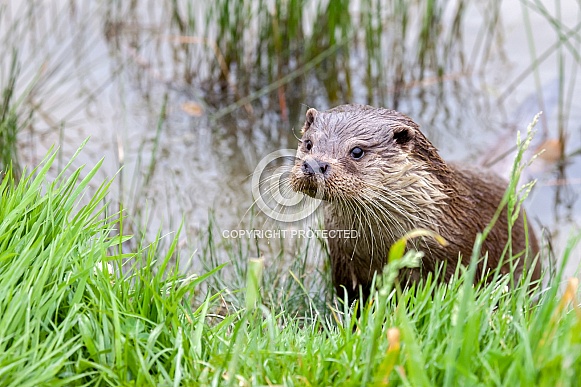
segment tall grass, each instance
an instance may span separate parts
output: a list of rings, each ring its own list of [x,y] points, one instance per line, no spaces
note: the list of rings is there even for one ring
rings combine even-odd
[[[201,2],[185,4],[177,1],[166,1],[167,12],[159,13],[154,5],[144,1],[138,6],[123,8],[118,3],[111,3],[108,24],[118,26],[115,37],[110,43],[121,49],[127,39],[136,40],[132,45],[149,47],[151,38],[163,40],[155,49],[160,50],[166,37],[145,32],[140,36],[133,35],[125,20],[140,20],[139,13],[144,13],[159,25],[170,29],[172,56],[177,59],[172,67],[174,81],[197,85],[204,89],[204,101],[218,109],[216,115],[221,116],[242,107],[248,113],[269,94],[269,108],[278,110],[284,118],[297,116],[299,104],[315,97],[324,97],[330,105],[363,97],[368,103],[396,106],[409,88],[427,78],[432,82],[441,81],[445,75],[467,72],[471,64],[464,58],[461,32],[466,22],[465,10],[471,2],[464,0],[453,4],[440,1],[421,3],[404,0],[393,2],[378,0],[366,0],[356,3],[345,1],[296,0],[282,1],[248,0],[233,2],[220,0],[207,4]],[[497,9],[500,2],[488,0],[487,7]]]
[[[15,83],[18,71],[16,61],[16,56],[13,52],[13,60],[11,64],[7,84],[0,90],[2,94],[0,98],[0,171],[4,171],[11,166],[13,173],[18,177],[20,168],[18,161],[16,149],[16,136],[18,132],[18,126],[19,124],[14,102]]]
[[[81,179],[81,169],[71,170],[71,162],[53,182],[46,177],[57,156],[52,151],[35,171],[25,171],[19,183],[8,173],[0,185],[0,384],[4,386],[75,385],[140,385],[163,386],[192,385],[501,385],[576,385],[581,377],[581,310],[578,305],[578,280],[570,279],[564,293],[558,293],[563,271],[548,280],[547,289],[533,293],[526,277],[508,292],[509,276],[473,287],[476,264],[457,269],[455,279],[443,284],[430,278],[403,291],[396,281],[399,269],[417,264],[418,252],[394,249],[388,265],[378,279],[378,288],[369,304],[356,306],[360,313],[340,304],[316,302],[312,289],[321,284],[307,281],[296,266],[272,277],[265,262],[278,258],[251,259],[247,250],[223,245],[211,230],[196,257],[207,264],[208,270],[187,276],[180,273],[177,236],[162,253],[159,240],[130,252],[120,248],[129,237],[121,233],[123,219],[109,211],[106,199],[111,181],[105,181],[85,205],[78,204],[101,164],[97,164]],[[581,236],[572,237],[562,258],[564,266]],[[519,208],[514,185],[508,196],[507,205]],[[224,248],[230,261],[221,262],[216,259],[219,248]],[[224,277],[224,265],[235,266],[230,278]],[[306,255],[301,252],[296,258],[299,267],[304,264]]]
[[[56,152],[51,152],[37,170],[24,174],[19,183],[15,183],[10,172],[3,180],[0,190],[2,195],[0,233],[1,237],[0,282],[0,384],[6,386],[73,385],[89,383],[96,385],[118,385],[130,382],[154,385],[159,381],[173,379],[181,372],[182,335],[187,335],[188,354],[200,351],[200,326],[194,324],[200,311],[191,308],[190,300],[197,285],[207,275],[184,277],[178,274],[180,268],[167,266],[175,250],[175,241],[163,256],[157,252],[157,243],[132,253],[123,254],[119,247],[128,237],[112,233],[119,228],[119,217],[104,217],[104,202],[111,182],[105,182],[86,205],[77,209],[77,204],[99,167],[100,163],[88,172],[85,178],[80,179],[81,170],[69,171],[70,163],[54,182],[48,182],[46,176],[56,157]],[[123,268],[133,262],[134,266],[129,271]]]

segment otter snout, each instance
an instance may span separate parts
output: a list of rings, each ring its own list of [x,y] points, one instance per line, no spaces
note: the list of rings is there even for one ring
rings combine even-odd
[[[310,156],[305,156],[305,157],[297,161],[291,174],[291,187],[297,192],[301,192],[314,198],[320,198],[325,195],[327,188],[328,181],[331,177],[332,168],[330,163]]]
[[[307,158],[302,165],[302,171],[305,175],[309,176],[313,176],[319,174],[324,176],[329,174],[331,168],[330,167],[329,163],[318,160],[314,158]]]

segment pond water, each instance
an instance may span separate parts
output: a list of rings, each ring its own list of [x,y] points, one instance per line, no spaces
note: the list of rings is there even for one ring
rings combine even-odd
[[[104,165],[97,180],[113,177],[122,166],[112,189],[112,202],[123,202],[135,233],[145,226],[150,237],[161,227],[165,233],[177,229],[184,220],[184,244],[191,243],[205,230],[211,212],[220,228],[235,228],[250,222],[249,209],[253,204],[251,177],[261,158],[277,149],[296,148],[296,136],[309,106],[322,110],[341,103],[354,102],[394,107],[412,117],[441,152],[444,159],[480,165],[495,160],[490,167],[506,175],[517,130],[524,131],[538,110],[544,110],[530,153],[543,147],[549,150],[527,170],[527,178],[539,179],[525,205],[536,229],[545,228],[559,257],[570,237],[578,232],[581,218],[581,97],[579,84],[581,7],[575,2],[502,2],[493,14],[477,2],[452,2],[442,10],[442,19],[451,18],[457,4],[464,4],[463,21],[453,37],[458,41],[443,64],[441,77],[432,71],[414,79],[403,78],[396,89],[391,82],[373,84],[372,91],[367,87],[362,49],[363,33],[358,29],[341,49],[350,53],[343,68],[337,69],[334,89],[311,72],[297,76],[225,114],[238,101],[270,84],[244,86],[245,80],[231,76],[228,86],[207,83],[215,63],[217,26],[182,34],[171,13],[173,2],[140,1],[127,6],[102,2],[65,1],[11,2],[0,6],[0,36],[5,53],[16,47],[21,69],[17,85],[21,93],[35,85],[23,105],[34,106],[32,122],[18,134],[20,161],[23,165],[36,165],[52,145],[61,146],[60,160],[67,160],[87,137],[91,138],[74,165],[93,164],[104,157]],[[192,23],[201,25],[207,10],[202,2],[178,3],[191,17]],[[381,55],[383,61],[399,54],[388,49],[396,39],[386,24]],[[568,269],[571,274],[579,263],[581,249],[577,248]],[[404,46],[414,47],[417,33],[401,37]],[[244,39],[258,39],[251,22]],[[2,63],[1,81],[5,80],[8,64]],[[420,28],[411,8],[411,24]],[[302,67],[289,62],[289,73]],[[348,11],[357,16],[357,4]],[[499,16],[495,25],[489,22],[494,15]],[[510,155],[499,161],[496,156],[506,153]],[[315,68],[327,66],[324,59]],[[315,10],[317,2],[306,2]],[[452,19],[441,25],[452,25]]]

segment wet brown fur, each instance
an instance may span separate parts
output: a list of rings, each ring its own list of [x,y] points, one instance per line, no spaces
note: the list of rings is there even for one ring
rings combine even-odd
[[[425,252],[421,267],[410,272],[408,279],[414,280],[436,270],[439,262],[446,261],[445,281],[452,276],[459,258],[467,266],[471,256],[476,235],[484,230],[497,210],[508,183],[492,173],[464,168],[444,161],[413,120],[397,111],[361,105],[345,105],[323,112],[309,109],[297,155],[298,159],[291,173],[291,183],[294,190],[315,196],[318,188],[323,195],[326,229],[331,230],[358,230],[359,239],[329,238],[333,283],[340,296],[345,288],[350,299],[357,299],[360,285],[365,296],[369,293],[373,274],[386,264],[389,247],[408,231],[417,228],[425,228],[437,232],[450,243],[444,248],[428,237],[416,242],[416,248]],[[479,275],[497,267],[508,240],[507,214],[505,209],[483,244],[482,253],[488,253],[487,264],[482,263],[478,269]],[[527,254],[526,262],[531,262],[538,251],[538,246],[532,229],[525,227],[522,211],[512,230],[512,254]],[[514,262],[504,262],[501,266],[501,273],[509,273],[513,265],[515,280],[522,274],[524,258]],[[315,174],[304,172],[305,160],[315,166],[328,164],[328,169],[319,169]],[[349,154],[354,147],[359,147],[366,153],[357,161]],[[533,270],[532,280],[540,277],[541,266],[538,262]],[[307,139],[313,148],[306,150]],[[525,245],[527,232],[529,245]]]

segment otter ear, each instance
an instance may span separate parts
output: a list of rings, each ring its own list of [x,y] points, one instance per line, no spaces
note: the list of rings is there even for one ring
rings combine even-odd
[[[415,135],[415,134],[412,128],[408,126],[399,126],[393,129],[393,138],[395,142],[401,146],[407,145],[408,144],[414,139]]]
[[[301,132],[303,134],[308,130],[313,123],[318,113],[317,109],[311,108],[307,110],[306,115],[306,120]]]

